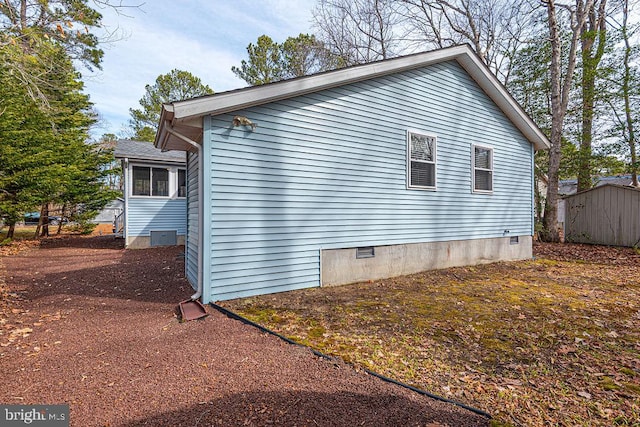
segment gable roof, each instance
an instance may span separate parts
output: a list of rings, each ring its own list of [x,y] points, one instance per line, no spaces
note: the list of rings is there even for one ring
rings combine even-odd
[[[131,160],[141,160],[158,162],[181,163],[186,163],[186,157],[184,151],[163,151],[155,147],[152,143],[139,141],[127,140],[118,140],[114,152],[114,157],[121,159],[127,158]]]
[[[202,117],[209,115],[217,115],[311,93],[348,84],[415,69],[451,60],[456,60],[502,111],[534,146],[536,150],[549,148],[550,141],[475,53],[469,45],[461,45],[452,47],[379,61],[273,83],[179,101],[163,105],[155,145],[163,150],[179,149],[184,150],[190,149],[189,140],[200,141],[202,134]]]

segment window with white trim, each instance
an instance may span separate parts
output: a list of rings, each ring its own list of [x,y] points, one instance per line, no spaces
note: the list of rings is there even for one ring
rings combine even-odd
[[[412,131],[408,131],[407,136],[408,166],[407,164],[408,174],[407,180],[409,188],[436,189],[436,149],[437,141],[435,136]]]
[[[493,190],[493,148],[474,145],[472,147],[472,162],[473,184],[473,192],[486,193],[491,193]]]
[[[131,196],[168,197],[186,197],[186,169],[162,168],[146,166],[131,166],[131,173],[132,182],[131,191]]]

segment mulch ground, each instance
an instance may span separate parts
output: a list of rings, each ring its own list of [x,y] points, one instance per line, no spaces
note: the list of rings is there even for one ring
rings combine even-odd
[[[635,249],[573,244],[534,244],[534,259],[445,269],[345,286],[314,288],[223,302],[225,306],[296,341],[347,361],[492,413],[496,425],[573,427],[578,426],[623,426],[640,427],[640,253]]]
[[[26,243],[20,252],[0,250],[0,404],[70,404],[72,426],[124,426],[285,425],[289,426],[376,425],[484,426],[488,423],[486,419],[458,407],[443,403],[380,380],[345,364],[316,357],[307,349],[292,345],[208,308],[210,316],[203,320],[179,323],[174,313],[176,304],[194,292],[183,277],[184,263],[181,248],[157,248],[145,250],[126,250],[111,236],[97,237],[67,237],[44,240],[39,247]]]

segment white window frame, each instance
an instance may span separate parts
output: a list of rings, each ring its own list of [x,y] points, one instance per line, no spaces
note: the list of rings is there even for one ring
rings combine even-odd
[[[436,191],[437,189],[437,147],[438,143],[437,139],[437,135],[428,132],[412,129],[408,129],[406,133],[406,183],[407,189],[417,190]],[[411,135],[414,134],[434,139],[433,153],[434,153],[432,162],[414,159],[411,158]],[[434,170],[434,185],[432,186],[411,185],[411,163],[412,161],[424,163],[433,164]]]
[[[493,147],[477,144],[471,144],[471,189],[472,193],[485,194],[493,194],[495,169],[494,166],[494,149]],[[483,171],[487,171],[491,173],[491,190],[476,189],[475,179],[476,175],[476,170]],[[490,169],[482,168],[476,168],[475,162],[476,154],[476,148],[484,149],[485,150],[489,150],[490,154]]]
[[[178,170],[185,170],[185,185],[188,180],[186,177],[186,168],[184,167],[173,166],[157,164],[133,163],[129,163],[128,169],[128,174],[130,178],[128,193],[129,197],[133,198],[170,199],[185,199],[187,196],[179,196],[178,180],[179,176]],[[133,194],[134,190],[133,173],[133,168],[135,167],[147,168],[151,169],[150,178],[150,187],[152,190],[153,182],[153,169],[161,169],[168,170],[168,177],[169,183],[168,194],[167,196],[147,195],[137,195]]]

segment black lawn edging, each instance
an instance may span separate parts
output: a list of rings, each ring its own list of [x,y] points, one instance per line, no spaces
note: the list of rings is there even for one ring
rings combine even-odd
[[[314,355],[330,361],[336,359],[336,357],[330,356],[316,350],[308,346],[299,343],[263,326],[219,305],[212,302],[209,305],[223,314],[230,318],[237,320],[254,327],[264,332],[277,337],[289,344],[309,349]],[[385,376],[365,368],[359,368],[368,374],[390,383],[403,387],[424,396],[460,407],[487,418],[492,419],[490,414],[482,410],[451,399],[440,396],[401,382]]]

